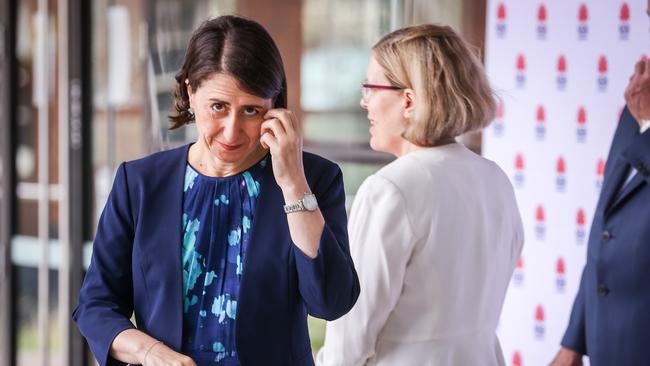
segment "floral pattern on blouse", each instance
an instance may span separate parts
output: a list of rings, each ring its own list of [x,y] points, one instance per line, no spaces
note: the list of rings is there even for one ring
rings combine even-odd
[[[210,177],[199,174],[188,162],[185,175],[182,226],[183,232],[182,255],[183,283],[183,328],[182,353],[192,358],[199,366],[210,365],[228,366],[239,365],[235,341],[235,330],[239,292],[251,227],[260,190],[261,177],[268,158],[266,157],[254,166],[239,174],[227,177]]]

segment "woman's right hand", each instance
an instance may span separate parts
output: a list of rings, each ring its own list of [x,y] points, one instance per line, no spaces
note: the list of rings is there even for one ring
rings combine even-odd
[[[177,352],[160,342],[155,342],[142,357],[141,364],[144,366],[197,366],[195,362],[189,357]]]

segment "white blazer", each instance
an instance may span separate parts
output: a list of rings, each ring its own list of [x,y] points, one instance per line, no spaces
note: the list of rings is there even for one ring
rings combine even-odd
[[[504,365],[503,355],[495,332],[509,281],[523,246],[523,227],[512,187],[507,177],[496,164],[475,154],[457,142],[447,145],[414,151],[399,158],[366,179],[355,197],[348,225],[351,252],[361,283],[360,297],[352,310],[340,319],[328,323],[325,344],[316,357],[317,364],[322,366],[341,365],[414,365],[421,366]]]

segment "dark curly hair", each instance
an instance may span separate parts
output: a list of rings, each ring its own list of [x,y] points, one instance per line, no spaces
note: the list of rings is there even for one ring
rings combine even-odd
[[[171,122],[171,131],[194,121],[194,115],[189,111],[190,105],[186,81],[187,79],[192,90],[197,90],[202,82],[216,73],[225,73],[237,79],[240,87],[247,92],[262,98],[274,100],[274,108],[287,108],[287,84],[283,63],[277,46],[267,31],[259,23],[237,16],[222,16],[204,21],[190,38],[182,67],[175,76],[176,84],[174,91],[174,112],[169,118]]]

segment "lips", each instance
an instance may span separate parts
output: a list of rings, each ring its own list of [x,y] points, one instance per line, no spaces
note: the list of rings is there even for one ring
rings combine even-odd
[[[232,151],[237,149],[241,147],[244,144],[233,145],[221,143],[219,141],[219,146],[224,150],[228,151]]]

